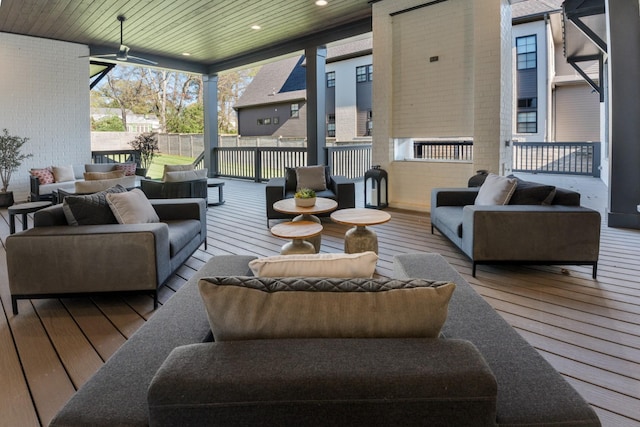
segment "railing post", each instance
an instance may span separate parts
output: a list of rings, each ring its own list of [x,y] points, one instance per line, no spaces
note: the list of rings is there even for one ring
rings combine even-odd
[[[601,142],[593,142],[592,163],[592,169],[593,167],[592,174],[593,176],[599,178],[601,177]]]
[[[262,171],[261,150],[259,147],[255,147],[254,162],[254,171],[255,175],[254,180],[256,182],[261,182]]]

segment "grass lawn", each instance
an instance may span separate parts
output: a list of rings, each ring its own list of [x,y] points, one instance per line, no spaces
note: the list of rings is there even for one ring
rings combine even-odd
[[[163,154],[156,154],[153,159],[150,167],[147,173],[147,176],[153,179],[161,179],[163,174],[164,166],[165,164],[172,165],[185,164],[189,164],[194,162],[195,158],[189,157],[171,155]]]

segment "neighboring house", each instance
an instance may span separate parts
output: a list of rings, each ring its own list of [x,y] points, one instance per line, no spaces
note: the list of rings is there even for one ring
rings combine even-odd
[[[126,132],[134,132],[138,133],[156,131],[159,129],[159,120],[154,114],[136,114],[128,111],[126,117],[127,121]],[[91,118],[96,121],[107,117],[113,116],[121,118],[121,111],[117,108],[91,108]]]
[[[514,84],[514,140],[526,142],[563,142],[600,141],[600,96],[579,74],[567,61],[564,55],[562,20],[562,0],[530,0],[512,4],[512,34],[515,59]],[[583,68],[594,81],[598,82],[598,63],[594,61],[586,64]]]
[[[238,115],[238,133],[242,136],[306,137],[306,96],[305,61],[304,55],[285,59],[264,65],[252,81],[234,107]],[[351,141],[363,137],[369,137],[373,128],[372,115],[372,38],[367,37],[327,48],[327,58],[325,70],[326,100],[326,136],[340,141]]]

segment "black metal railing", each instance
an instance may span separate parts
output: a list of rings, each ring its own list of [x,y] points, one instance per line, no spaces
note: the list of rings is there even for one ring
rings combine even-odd
[[[413,144],[414,154],[414,159],[437,160],[473,161],[473,141],[437,141],[415,140]]]
[[[532,172],[539,173],[585,175],[596,177],[600,177],[600,142],[513,142],[513,172]]]
[[[110,150],[108,151],[92,151],[92,163],[116,163],[135,162],[139,167],[140,161],[139,152],[135,150]]]

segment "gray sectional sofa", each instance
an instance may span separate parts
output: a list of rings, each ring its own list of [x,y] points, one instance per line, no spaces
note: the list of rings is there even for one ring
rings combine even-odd
[[[431,194],[431,232],[437,229],[470,258],[473,264],[472,273],[475,278],[476,266],[480,264],[554,264],[592,265],[592,277],[596,278],[599,250],[601,219],[600,212],[580,206],[580,194],[570,190],[523,181],[519,181],[510,203],[505,205],[479,206],[474,204],[479,191],[479,187],[467,188],[435,188]]]
[[[154,305],[157,306],[157,291],[178,267],[182,265],[206,239],[206,201],[202,199],[166,199],[150,201],[161,221],[156,223],[132,224],[69,225],[60,203],[34,213],[34,228],[8,236],[6,240],[7,266],[13,313],[18,314],[17,300],[27,298],[45,298],[63,295],[67,296],[100,292],[148,292],[154,296]]]
[[[480,297],[439,254],[405,254],[394,259],[397,278],[425,278],[456,283],[441,338],[360,338],[272,339],[212,342],[208,318],[198,290],[198,279],[211,276],[249,276],[251,256],[219,256],[213,258],[199,271],[82,386],[51,422],[51,426],[129,426],[164,425],[199,426],[208,425],[231,426],[398,426],[426,425],[439,426],[600,426],[596,414],[574,389]]]

